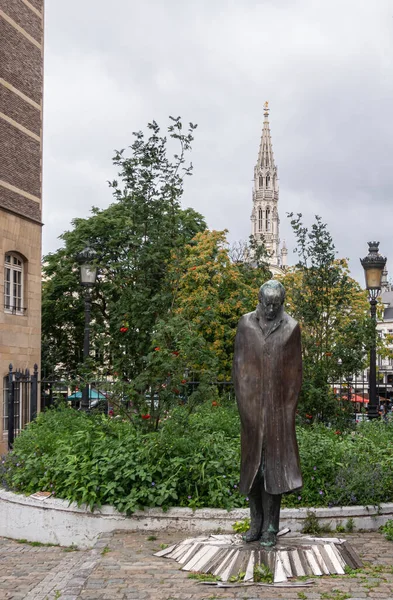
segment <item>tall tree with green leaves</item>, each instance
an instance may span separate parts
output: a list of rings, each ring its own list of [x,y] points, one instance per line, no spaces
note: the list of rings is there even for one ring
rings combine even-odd
[[[169,287],[172,291],[172,304],[166,316],[158,322],[150,351],[146,358],[145,366],[132,383],[133,403],[142,404],[148,389],[151,394],[151,423],[156,426],[163,410],[184,399],[186,393],[190,409],[197,402],[208,399],[217,401],[217,382],[230,382],[231,375],[235,334],[240,317],[245,313],[254,310],[257,302],[259,288],[271,275],[262,259],[262,252],[250,264],[248,248],[234,263],[230,255],[231,251],[226,238],[226,231],[206,231],[197,234],[188,244],[173,251],[167,274]],[[189,379],[198,384],[191,395],[187,393]]]
[[[304,376],[299,408],[303,415],[311,415],[313,420],[327,420],[336,414],[338,405],[329,382],[342,376],[359,372],[365,367],[371,332],[366,292],[361,287],[349,274],[348,264],[345,259],[337,259],[334,243],[325,223],[317,215],[310,229],[303,225],[301,213],[296,216],[289,214],[297,245],[296,251],[299,258],[297,265],[288,272],[282,280],[287,292],[287,310],[300,322],[302,330],[303,360]]]
[[[206,228],[203,216],[191,209],[182,210],[180,203],[184,189],[184,179],[192,174],[192,164],[187,159],[196,126],[191,122],[185,132],[180,117],[171,119],[166,135],[162,135],[158,124],[154,121],[148,124],[148,137],[141,131],[134,133],[134,140],[128,152],[124,149],[116,152],[113,160],[119,171],[118,178],[110,183],[116,201],[105,209],[93,208],[90,218],[73,220],[73,229],[60,236],[65,245],[57,251],[44,257],[43,312],[42,321],[44,366],[47,372],[55,370],[68,376],[75,375],[80,367],[82,357],[84,312],[76,256],[87,244],[98,252],[99,279],[93,291],[92,322],[91,326],[92,370],[109,370],[125,380],[131,379],[143,369],[145,358],[150,349],[157,322],[167,312],[172,300],[172,291],[168,285],[167,272],[172,252],[185,246],[195,235]],[[171,156],[169,148],[176,147],[175,153]]]
[[[160,328],[161,335],[165,331],[173,333],[162,340],[155,336],[156,346],[167,347],[177,356],[182,345],[181,359],[182,367],[194,371],[197,377],[208,371],[213,379],[229,380],[231,376],[234,340],[238,321],[243,314],[254,309],[256,305],[259,287],[270,277],[270,272],[263,266],[253,266],[248,262],[233,262],[230,257],[230,251],[226,238],[226,231],[206,231],[197,234],[190,243],[181,248],[174,250],[168,270],[168,285],[172,291],[172,306]],[[191,345],[185,342],[189,339],[193,340]]]
[[[193,323],[217,359],[219,367],[217,373],[218,379],[230,379],[232,364],[234,339],[238,322],[243,314],[255,309],[259,287],[271,276],[260,254],[253,265],[249,260],[233,262],[230,257],[230,251],[226,238],[227,231],[206,231],[196,235],[191,244],[187,245],[179,260],[173,260],[169,274],[172,279],[171,285],[176,291],[174,298],[174,313]],[[203,364],[194,367],[202,371]]]

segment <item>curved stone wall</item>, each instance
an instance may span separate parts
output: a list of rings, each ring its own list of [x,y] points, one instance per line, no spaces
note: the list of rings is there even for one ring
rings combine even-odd
[[[221,509],[207,509],[172,508],[165,512],[158,508],[135,512],[132,516],[128,517],[109,506],[105,506],[93,512],[88,509],[66,501],[54,498],[40,500],[0,489],[0,536],[17,539],[69,546],[73,544],[81,548],[92,547],[101,533],[117,530],[136,531],[157,531],[169,528],[182,530],[186,533],[223,532],[232,532],[232,524],[247,517],[248,509],[239,509],[228,511]],[[294,532],[301,532],[308,510],[314,510],[321,525],[330,525],[333,530],[339,524],[345,525],[349,517],[354,520],[355,529],[376,530],[389,519],[393,519],[393,502],[375,507],[354,506],[337,508],[317,508],[283,509],[281,513],[280,528],[288,527]]]

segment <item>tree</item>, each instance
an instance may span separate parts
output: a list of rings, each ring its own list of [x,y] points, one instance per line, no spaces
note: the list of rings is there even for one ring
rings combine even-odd
[[[75,219],[72,223],[73,229],[61,235],[65,247],[44,257],[43,312],[42,322],[44,363],[47,371],[75,375],[80,368],[83,339],[83,301],[75,257],[87,243],[98,251],[99,280],[93,291],[91,348],[95,359],[92,370],[116,372],[123,380],[133,379],[144,367],[144,360],[150,349],[157,322],[167,313],[172,301],[172,293],[166,275],[172,251],[183,248],[195,235],[206,227],[203,217],[192,209],[182,210],[180,206],[185,177],[192,174],[192,164],[185,161],[190,150],[196,125],[190,124],[185,134],[180,118],[172,118],[168,130],[170,145],[177,144],[179,149],[171,158],[169,154],[167,137],[160,135],[160,128],[155,121],[148,124],[149,138],[140,131],[135,133],[129,157],[124,150],[116,152],[113,160],[119,171],[119,179],[110,183],[116,201],[104,210],[92,208],[92,216],[86,219]]]
[[[178,402],[183,402],[186,394],[190,410],[200,400],[217,401],[216,381],[229,381],[231,377],[234,343],[238,321],[243,314],[255,309],[259,287],[272,275],[263,265],[261,252],[258,261],[259,265],[254,266],[247,260],[235,263],[230,260],[230,250],[226,238],[226,231],[205,231],[197,234],[186,246],[173,251],[167,274],[169,287],[172,291],[172,305],[166,316],[158,322],[152,342],[151,350],[146,357],[145,367],[133,381],[131,392],[134,404],[141,405],[148,389],[151,395],[150,422],[156,426],[164,410]],[[199,385],[189,394],[187,390],[189,376]],[[244,254],[249,257],[249,250]]]
[[[332,238],[321,218],[317,216],[310,230],[303,225],[301,213],[295,217],[290,213],[291,223],[297,243],[298,264],[284,276],[283,283],[287,292],[286,300],[289,312],[300,322],[302,329],[303,361],[304,374],[299,409],[303,415],[308,414],[314,419],[330,419],[337,411],[337,403],[332,392],[330,382],[338,378],[340,369],[344,375],[362,371],[366,363],[371,331],[366,292],[349,275],[348,262],[344,259],[337,259],[335,248]],[[341,358],[342,365],[338,366]]]
[[[193,324],[194,328],[215,359],[216,367],[216,377],[220,379],[230,379],[232,363],[234,338],[238,321],[243,314],[255,309],[259,287],[270,277],[270,272],[262,265],[253,267],[248,261],[233,263],[230,258],[228,244],[226,238],[226,231],[207,231],[196,234],[193,240],[180,251],[174,251],[168,274],[170,286],[174,291],[172,309],[172,314],[177,317],[181,317],[185,322]],[[195,357],[189,367],[200,372],[208,368],[202,357]]]

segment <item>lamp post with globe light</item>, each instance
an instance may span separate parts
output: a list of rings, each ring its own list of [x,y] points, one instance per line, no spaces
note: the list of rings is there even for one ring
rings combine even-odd
[[[376,309],[379,295],[381,288],[381,284],[382,276],[387,259],[379,254],[379,242],[368,242],[369,250],[369,254],[364,258],[360,260],[365,273],[366,288],[368,292],[370,307],[370,314],[373,324],[372,339],[370,349],[369,397],[368,412],[369,419],[373,419],[378,417],[378,408],[376,384]]]
[[[90,353],[90,329],[91,307],[91,292],[96,282],[97,276],[97,267],[95,264],[97,254],[95,250],[87,246],[76,257],[80,265],[80,280],[81,284],[84,288],[85,314],[84,342],[83,349],[83,360],[85,364]],[[87,384],[82,391],[81,410],[88,411],[90,403],[89,402],[89,385]]]

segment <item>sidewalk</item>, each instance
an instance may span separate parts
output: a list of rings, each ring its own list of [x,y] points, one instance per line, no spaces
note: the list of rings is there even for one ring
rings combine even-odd
[[[35,546],[0,538],[0,600],[161,600],[189,599],[194,600],[253,600],[258,598],[266,600],[287,599],[332,600],[363,599],[393,599],[393,542],[388,542],[378,533],[353,534],[347,537],[366,563],[371,563],[359,573],[343,576],[316,578],[314,586],[300,589],[258,587],[258,586],[223,589],[198,584],[195,580],[189,579],[187,573],[180,571],[176,562],[172,560],[154,557],[153,553],[160,549],[160,544],[172,544],[186,537],[178,532],[168,532],[155,534],[118,532],[102,536],[94,549],[86,551],[74,551],[58,547]]]

